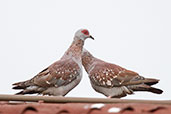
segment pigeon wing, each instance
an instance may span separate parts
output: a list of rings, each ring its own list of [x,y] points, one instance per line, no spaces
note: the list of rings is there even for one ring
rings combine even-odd
[[[49,87],[53,86],[58,87],[63,86],[68,84],[74,80],[75,80],[78,75],[79,75],[80,71],[78,64],[71,59],[67,59],[69,60],[58,61],[53,64],[47,68],[45,69],[32,79],[34,83],[35,84],[42,87]]]

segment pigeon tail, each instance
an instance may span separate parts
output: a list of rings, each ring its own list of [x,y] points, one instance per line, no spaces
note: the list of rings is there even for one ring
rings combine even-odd
[[[163,90],[149,86],[150,85],[141,84],[143,85],[138,85],[134,88],[130,88],[134,91],[146,91],[151,92],[157,94],[162,94],[163,92]]]
[[[15,86],[11,89],[24,89],[29,86],[30,86],[30,81],[32,80],[26,80],[28,81],[18,82],[11,85]]]
[[[145,82],[145,84],[150,86],[158,83],[160,81],[158,79],[146,78],[144,79],[148,81],[149,82]]]
[[[20,95],[29,94],[33,94],[38,92],[36,91],[32,91],[28,90],[30,91],[26,90],[28,91],[24,90],[22,91],[21,91],[15,94],[16,95]]]

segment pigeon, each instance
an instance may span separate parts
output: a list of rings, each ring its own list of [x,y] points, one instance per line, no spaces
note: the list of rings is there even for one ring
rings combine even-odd
[[[153,85],[159,82],[159,79],[145,78],[137,73],[126,69],[114,64],[106,62],[95,57],[89,52],[85,49],[83,49],[82,56],[82,63],[87,73],[88,73],[91,84],[91,85],[95,91],[96,91],[103,94],[109,98],[119,98],[127,96],[129,94],[133,94],[135,90],[136,91],[146,91],[158,94],[161,94],[163,91],[157,88],[151,87]]]
[[[61,59],[50,65],[50,66],[43,70],[31,79],[26,81],[15,83],[12,85],[14,86],[13,89],[21,89],[23,90],[15,94],[22,94],[20,95],[28,94],[38,94],[56,96],[64,96],[75,87],[78,85],[82,77],[82,63],[81,56],[84,43],[84,41],[88,38],[95,39],[88,33],[90,32],[86,29],[79,29],[75,34],[74,39],[71,45],[61,58]]]

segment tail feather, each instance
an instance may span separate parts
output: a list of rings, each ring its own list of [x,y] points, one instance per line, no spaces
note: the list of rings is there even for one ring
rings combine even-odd
[[[23,89],[23,90],[15,94],[18,95],[21,94],[19,95],[30,94],[39,93],[43,91],[43,89],[42,88],[37,86],[33,83],[32,84],[32,80],[26,80],[28,81],[18,82],[11,85],[15,86],[11,89]]]
[[[163,92],[163,90],[157,88],[151,87],[149,89],[150,92],[158,94],[162,94]]]
[[[26,82],[17,82],[19,83],[14,83],[13,86],[15,86],[11,89],[25,89],[26,88],[25,83]]]
[[[136,78],[136,80],[134,79],[130,81],[126,82],[125,82],[121,85],[129,86],[130,85],[134,85],[145,84],[150,86],[155,84],[159,82],[159,80],[158,79],[146,78],[141,78],[137,80]]]
[[[21,91],[15,94],[16,95],[21,95],[28,94],[32,94],[39,93],[37,91],[33,90],[26,90],[28,89]]]
[[[155,88],[148,85],[142,84],[140,85],[135,85],[128,88],[132,89],[134,91],[146,91],[158,94],[162,94],[163,92],[161,89]]]
[[[33,94],[38,93],[39,94],[43,92],[46,88],[44,88],[34,85],[35,86],[31,86],[27,87],[21,91],[15,94],[17,95],[21,94],[19,95],[29,94]]]
[[[11,89],[23,89],[27,88],[27,87],[32,85],[31,82],[31,80],[26,80],[28,81],[18,82],[11,85],[15,86]]]
[[[145,83],[145,84],[150,86],[158,83],[160,81],[158,79],[146,78],[144,79],[148,81],[143,83]]]

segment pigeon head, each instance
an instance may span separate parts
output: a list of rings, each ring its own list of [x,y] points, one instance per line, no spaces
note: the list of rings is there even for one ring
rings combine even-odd
[[[88,30],[86,29],[79,29],[75,34],[75,38],[78,39],[80,39],[84,41],[85,40],[88,38],[90,38],[94,40],[94,38],[90,35]]]

